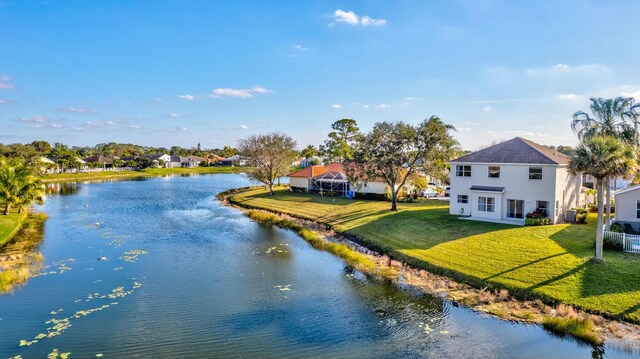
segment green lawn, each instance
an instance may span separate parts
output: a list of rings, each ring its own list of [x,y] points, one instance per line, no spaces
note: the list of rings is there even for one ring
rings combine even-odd
[[[246,171],[247,167],[198,167],[194,168],[150,168],[140,171],[127,171],[115,172],[111,171],[84,173],[67,173],[43,175],[42,182],[58,182],[84,180],[116,178],[127,178],[153,176],[160,176],[174,174],[203,174],[226,173],[237,173]]]
[[[399,212],[389,212],[390,202],[352,200],[291,193],[282,189],[272,198],[263,190],[254,189],[234,195],[230,200],[240,205],[276,211],[314,220],[331,225],[335,230],[358,238],[369,246],[420,267],[461,280],[476,286],[493,285],[506,288],[522,295],[529,294],[578,306],[593,311],[599,312],[640,323],[640,255],[605,251],[604,264],[591,264],[595,234],[595,218],[590,216],[588,225],[563,224],[539,227],[520,227],[463,220],[448,214],[448,203],[435,200],[410,204],[399,204]]]
[[[0,248],[2,248],[19,230],[22,223],[26,216],[26,214],[19,214],[15,211],[11,211],[9,215],[2,215],[0,211]],[[4,209],[4,206],[1,207]]]

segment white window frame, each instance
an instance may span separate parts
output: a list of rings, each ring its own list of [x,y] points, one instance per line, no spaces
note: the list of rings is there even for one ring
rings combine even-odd
[[[501,170],[500,166],[488,166],[488,178],[497,179],[499,179]],[[492,167],[494,170],[497,169],[497,172],[494,173],[498,175],[492,176]]]
[[[529,180],[542,180],[543,178],[543,168],[541,167],[529,167]],[[539,178],[532,178],[532,170],[538,170],[539,168]],[[533,175],[537,177],[538,174],[536,173]]]
[[[456,177],[471,177],[472,173],[471,165],[456,165]]]
[[[457,203],[466,204],[468,204],[468,195],[458,195],[457,198]]]

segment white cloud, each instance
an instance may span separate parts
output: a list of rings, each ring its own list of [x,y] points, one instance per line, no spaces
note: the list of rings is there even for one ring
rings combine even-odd
[[[240,129],[247,130],[245,129],[249,129],[250,128],[246,125],[242,124],[241,126],[240,124]]]
[[[388,109],[392,107],[391,105],[387,104],[383,104],[385,103],[381,104],[375,105],[376,108],[381,109]]]
[[[465,122],[465,125],[474,126],[479,126],[479,123],[475,122]]]
[[[243,99],[252,98],[254,94],[265,94],[273,91],[261,86],[255,86],[250,89],[245,89],[223,88],[218,88],[213,90],[209,97],[214,98],[221,98],[230,97],[239,98]]]
[[[465,132],[473,130],[471,128],[463,127],[459,127],[461,128],[456,128],[457,131]]]
[[[636,90],[638,91],[622,91],[620,94],[620,96],[627,97],[633,97],[635,100],[640,102],[640,90]]]
[[[342,105],[338,104],[333,104],[332,103],[331,108],[336,109],[342,109],[343,107]]]
[[[180,115],[176,113],[171,113],[169,116],[173,118],[181,117],[180,116]]]
[[[0,89],[13,89],[14,87],[13,82],[12,84],[10,76],[4,74],[0,74]]]
[[[363,108],[368,109],[370,106],[371,105],[365,104],[364,103]]]
[[[386,24],[386,20],[382,19],[375,19],[368,16],[359,16],[352,11],[346,11],[339,9],[334,12],[333,17],[335,23],[343,23],[354,26],[382,26]]]
[[[574,66],[560,63],[558,64],[546,67],[530,68],[525,71],[526,75],[530,77],[539,77],[544,76],[546,77],[564,75],[572,75],[587,74],[585,75],[607,73],[612,72],[610,68],[604,65],[596,64],[589,64]]]
[[[569,93],[565,94],[561,94],[557,96],[558,101],[559,100],[570,101],[575,101],[581,99],[581,96],[572,93]]]
[[[414,101],[418,99],[419,98],[413,97],[405,97],[404,100],[407,101]]]
[[[40,124],[49,122],[48,121],[48,119],[42,116],[38,115],[34,115],[34,116],[22,118],[22,119],[19,120],[26,123],[40,123]]]
[[[92,129],[100,128],[111,127],[115,126],[124,121],[120,120],[105,120],[103,121],[87,121],[82,124],[78,126],[73,127],[73,130],[78,131],[86,131]]]
[[[170,131],[179,132],[186,132],[189,130],[185,127],[176,127],[169,130],[172,130]]]
[[[27,127],[35,129],[47,128],[58,129],[63,127],[63,125],[57,122],[54,122],[50,119],[39,115],[35,115],[29,117],[21,118],[20,121],[28,124]]]
[[[368,16],[363,16],[361,19],[361,24],[364,26],[382,26],[386,24],[386,20],[382,19],[374,19]]]
[[[0,99],[0,105],[4,105],[13,104],[14,102],[15,101],[3,99]]]
[[[177,97],[183,100],[190,101],[191,101],[195,100],[195,96],[188,94],[184,95],[180,95]]]
[[[484,106],[483,109],[485,111],[490,111],[493,109],[489,106]]]
[[[133,129],[142,129],[142,126],[136,124],[128,126],[128,128]]]
[[[74,113],[93,113],[97,112],[97,110],[92,108],[86,107],[68,107],[66,108],[61,108],[60,111]]]

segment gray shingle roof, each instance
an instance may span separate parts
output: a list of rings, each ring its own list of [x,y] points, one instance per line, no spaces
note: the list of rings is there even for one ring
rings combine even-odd
[[[568,164],[570,160],[569,157],[561,153],[520,137],[517,137],[512,139],[481,150],[469,154],[456,159],[450,162],[467,163],[511,163],[534,164]]]

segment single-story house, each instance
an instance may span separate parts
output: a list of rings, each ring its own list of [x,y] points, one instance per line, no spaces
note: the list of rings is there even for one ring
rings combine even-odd
[[[198,167],[200,163],[199,161],[196,161],[184,156],[170,156],[170,160],[166,163],[166,167],[169,168],[189,168]]]
[[[218,165],[223,166],[246,166],[248,161],[244,158],[238,155],[233,155],[235,156],[228,157],[218,162]]]
[[[568,166],[570,158],[561,153],[520,137],[512,139],[466,155],[451,161],[450,186],[450,214],[467,216],[473,219],[519,224],[523,224],[526,214],[537,210],[544,211],[553,224],[563,221],[565,210],[583,206],[584,196],[582,192],[582,176],[575,176],[569,173]]]
[[[206,158],[198,156],[192,155],[186,157],[191,161],[195,162],[199,167],[200,163],[204,162],[208,164],[209,162],[210,161]]]
[[[87,163],[97,163],[104,168],[111,168],[113,165],[113,159],[110,158],[105,156],[99,155],[95,155],[93,156],[89,156],[83,160]]]
[[[383,199],[387,192],[387,185],[383,180],[379,180],[355,185],[351,184],[348,179],[341,163],[332,163],[324,165],[313,165],[292,173],[288,175],[290,182],[290,187],[292,191],[333,194],[341,196],[348,196],[349,190],[355,192],[356,197],[368,197],[376,199]]]
[[[614,221],[624,226],[626,230],[630,229],[634,232],[640,232],[640,184],[636,184],[614,192],[615,208],[615,214]]]

